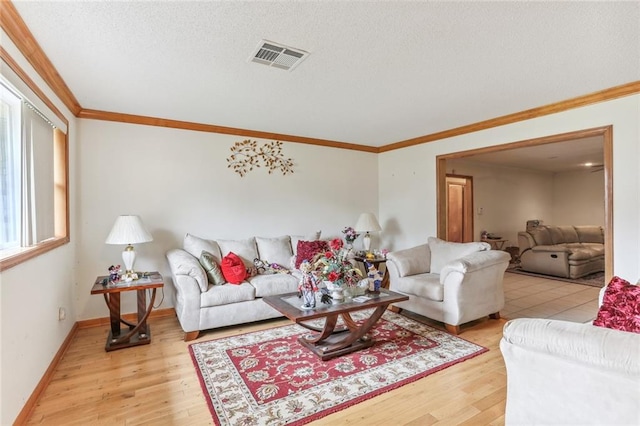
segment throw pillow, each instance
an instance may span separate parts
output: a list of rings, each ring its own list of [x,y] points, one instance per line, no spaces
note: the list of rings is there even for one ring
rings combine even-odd
[[[317,231],[311,233],[307,235],[292,235],[290,236],[291,240],[291,244],[294,257],[296,254],[297,256],[297,246],[299,241],[312,241],[319,240],[321,236],[321,231]]]
[[[246,267],[240,257],[234,253],[230,252],[222,259],[221,266],[222,271],[225,279],[228,283],[233,284],[240,284],[244,281],[247,276],[247,271]]]
[[[603,301],[593,325],[613,329],[636,333],[640,333],[640,286],[631,284],[627,281],[616,276],[614,276],[607,287],[604,294]]]
[[[329,250],[329,246],[327,242],[323,240],[317,240],[313,241],[298,241],[296,254],[295,268],[299,269],[301,263],[305,260],[312,261],[315,255],[321,252]]]
[[[201,254],[199,259],[200,263],[203,267],[207,275],[209,282],[215,285],[221,285],[227,283],[222,272],[219,267],[213,254],[203,250]]]
[[[258,254],[256,248],[255,237],[242,240],[216,240],[220,248],[220,252],[224,255],[232,252],[241,258],[246,267],[249,267],[253,265],[253,259],[257,258]]]
[[[200,258],[199,257],[202,251],[206,251],[214,255],[215,259],[221,259],[220,249],[216,241],[204,239],[187,233],[184,238],[183,245],[184,250],[196,258]]]
[[[283,237],[271,238],[256,237],[256,243],[259,255],[259,259],[266,260],[271,263],[276,263],[282,265],[288,265],[293,254],[291,246],[291,240],[289,236],[281,236]]]
[[[467,255],[480,251],[488,250],[491,246],[487,243],[481,242],[459,243],[449,242],[433,237],[429,237],[428,243],[431,254],[430,265],[430,272],[432,273],[439,274],[443,267],[450,262],[461,258]]]

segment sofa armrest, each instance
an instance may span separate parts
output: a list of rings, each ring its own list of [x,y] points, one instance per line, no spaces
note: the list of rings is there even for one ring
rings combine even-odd
[[[507,397],[505,417],[505,424],[638,424],[640,413],[638,402],[640,398],[640,360],[637,355],[640,344],[640,334],[608,329],[585,324],[546,319],[532,319],[520,318],[506,323],[500,345],[507,371]]]
[[[171,271],[174,285],[176,292],[175,310],[181,326],[185,332],[192,332],[200,329],[200,303],[202,291],[202,285],[208,286],[207,277],[198,260],[187,252],[181,249],[174,249],[167,252],[166,255]]]
[[[206,274],[204,270],[200,264],[199,260],[184,250],[180,249],[174,249],[167,252],[166,255],[171,271],[173,275],[184,275],[192,277],[196,282],[200,290],[204,292],[208,287],[208,282]]]
[[[590,365],[596,368],[609,370],[631,375],[640,376],[640,360],[637,355],[640,347],[640,334],[616,330],[580,323],[547,319],[522,318],[505,323],[501,345],[507,344],[516,345],[527,350]]]
[[[503,251],[495,250],[476,252],[448,264],[441,270],[440,279],[444,293],[443,303],[444,323],[452,325],[458,325],[474,320],[483,316],[498,313],[504,306],[504,292],[503,285],[504,273],[509,263],[510,255]]]
[[[518,237],[518,242],[520,253],[521,253],[535,246],[536,244],[532,236],[529,232],[521,231],[517,233]]]
[[[449,274],[457,272],[461,274],[467,274],[487,268],[504,268],[502,272],[507,268],[511,258],[508,253],[500,250],[490,250],[486,251],[475,252],[446,264],[441,271],[440,276],[440,283],[444,285],[446,282]]]

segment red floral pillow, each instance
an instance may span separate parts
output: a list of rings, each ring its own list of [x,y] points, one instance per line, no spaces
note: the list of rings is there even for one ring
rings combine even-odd
[[[640,286],[631,284],[625,280],[615,276],[610,282],[605,291],[602,305],[592,325],[636,333],[640,333]]]
[[[327,242],[322,240],[316,240],[314,241],[298,241],[296,254],[295,268],[299,269],[301,263],[305,260],[311,261],[316,254],[320,252],[326,251],[330,248]]]
[[[232,252],[229,252],[222,260],[220,266],[224,277],[228,283],[233,284],[239,284],[243,282],[247,276],[247,271],[246,267],[239,256]]]

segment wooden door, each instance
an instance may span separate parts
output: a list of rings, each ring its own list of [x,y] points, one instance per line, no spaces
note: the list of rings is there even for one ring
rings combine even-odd
[[[453,242],[468,242],[473,241],[473,202],[472,177],[468,176],[446,175],[446,240]]]

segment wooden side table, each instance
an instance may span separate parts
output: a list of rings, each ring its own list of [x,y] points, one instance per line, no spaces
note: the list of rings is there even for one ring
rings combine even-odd
[[[163,277],[157,272],[153,272],[142,278],[129,282],[120,281],[116,283],[110,282],[108,276],[101,276],[97,278],[91,290],[91,294],[103,294],[106,303],[110,313],[110,323],[111,327],[105,347],[106,352],[128,347],[149,344],[151,340],[150,328],[146,323],[153,307],[157,288],[162,288],[164,284]],[[131,323],[123,319],[120,310],[120,295],[123,291],[137,291],[137,323]],[[146,292],[148,288],[152,290],[150,301],[147,307],[146,300]],[[129,327],[129,332],[125,334],[121,332],[121,323]]]
[[[487,238],[485,239],[481,239],[482,242],[485,242],[490,244],[494,250],[502,250],[505,244],[508,240],[506,239],[495,239]]]
[[[355,256],[354,259],[359,262],[363,264],[365,272],[367,272],[367,268],[365,262],[372,264],[379,272],[380,270],[379,264],[384,264],[385,268],[381,285],[381,288],[389,289],[389,276],[387,272],[386,263],[387,258],[378,258],[368,259],[363,256]]]

